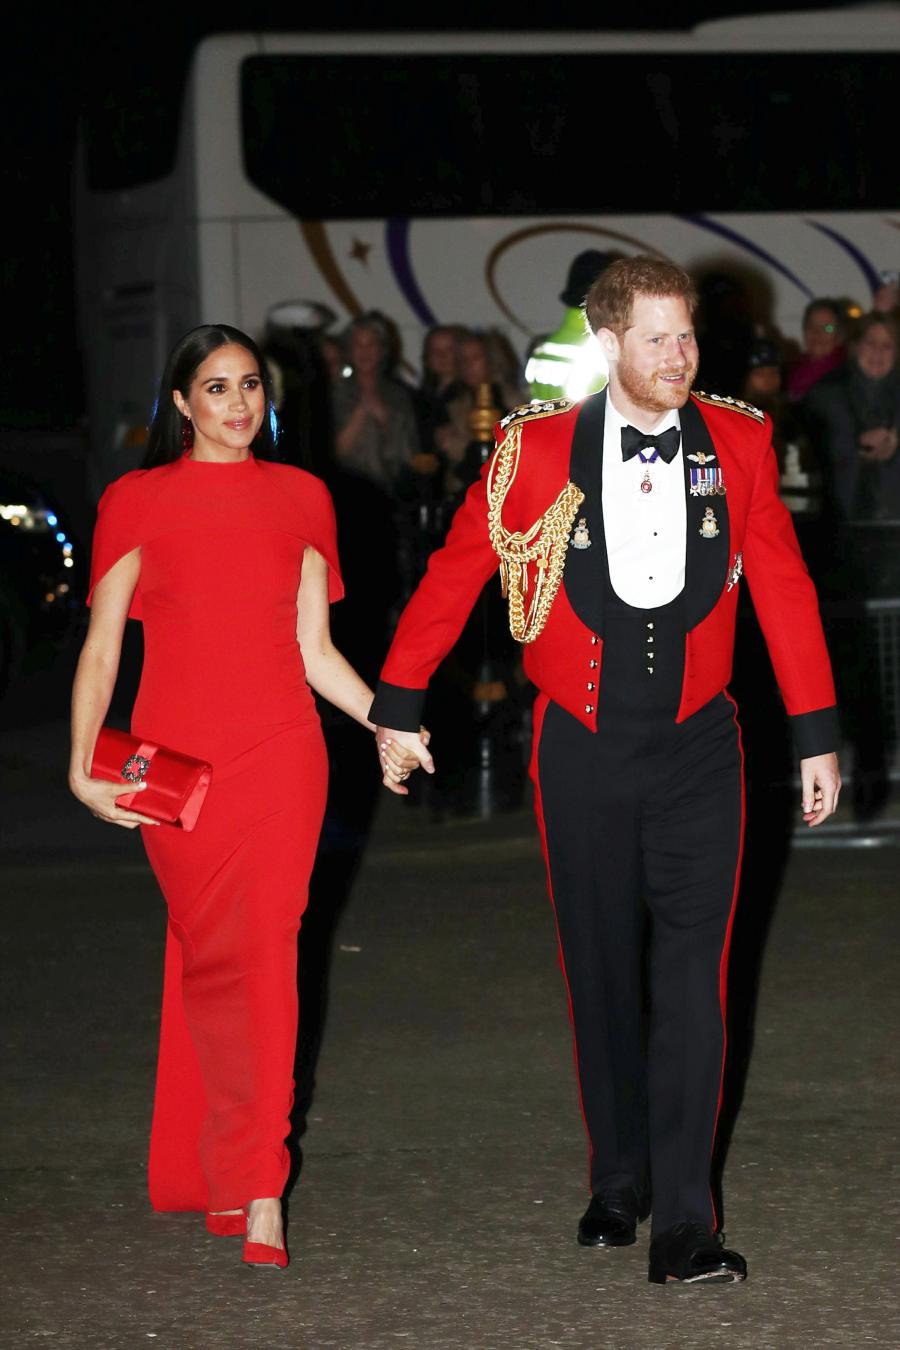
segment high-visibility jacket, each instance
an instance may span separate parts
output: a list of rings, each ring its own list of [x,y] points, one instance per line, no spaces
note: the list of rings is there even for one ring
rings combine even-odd
[[[541,341],[530,356],[526,366],[525,377],[529,384],[532,400],[547,401],[565,397],[576,401],[603,388],[607,381],[605,363],[599,347],[586,330],[584,312],[581,307],[573,307],[566,310],[562,324],[556,331]]]

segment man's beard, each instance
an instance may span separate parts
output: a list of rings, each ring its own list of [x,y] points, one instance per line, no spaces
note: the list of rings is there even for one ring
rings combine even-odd
[[[661,413],[684,406],[687,401],[697,370],[697,364],[689,365],[684,369],[685,382],[681,385],[669,385],[659,378],[661,373],[641,374],[623,355],[616,364],[616,377],[623,391],[634,405],[647,411]]]

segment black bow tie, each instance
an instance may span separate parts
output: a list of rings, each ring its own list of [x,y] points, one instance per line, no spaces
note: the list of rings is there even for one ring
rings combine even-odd
[[[630,425],[622,426],[621,439],[623,461],[627,461],[644,449],[649,449],[652,454],[641,457],[646,460],[654,459],[657,454],[667,463],[671,462],[677,454],[680,442],[680,429],[673,426],[656,436],[645,433]]]

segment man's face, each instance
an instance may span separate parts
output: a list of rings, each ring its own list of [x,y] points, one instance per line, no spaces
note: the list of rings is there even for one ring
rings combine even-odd
[[[880,324],[874,324],[858,342],[856,354],[858,365],[865,375],[873,379],[879,379],[889,374],[896,364],[897,354],[892,334],[889,328]]]
[[[685,405],[698,367],[698,349],[688,305],[681,296],[649,296],[638,294],[633,302],[630,326],[621,339],[612,334],[616,349],[607,353],[615,363],[616,380],[632,404],[649,412],[661,413]],[[611,330],[600,330],[607,335]]]

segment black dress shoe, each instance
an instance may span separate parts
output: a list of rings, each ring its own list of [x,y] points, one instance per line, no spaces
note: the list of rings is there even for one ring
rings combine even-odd
[[[725,1248],[706,1226],[697,1222],[681,1222],[650,1241],[648,1281],[663,1284],[671,1280],[686,1283],[703,1282],[739,1282],[747,1278],[747,1263],[739,1253]]]
[[[577,1238],[579,1244],[585,1246],[610,1246],[619,1247],[633,1244],[636,1239],[636,1227],[638,1220],[646,1218],[649,1209],[639,1199],[633,1188],[626,1187],[621,1190],[593,1196],[585,1213],[579,1222]]]

